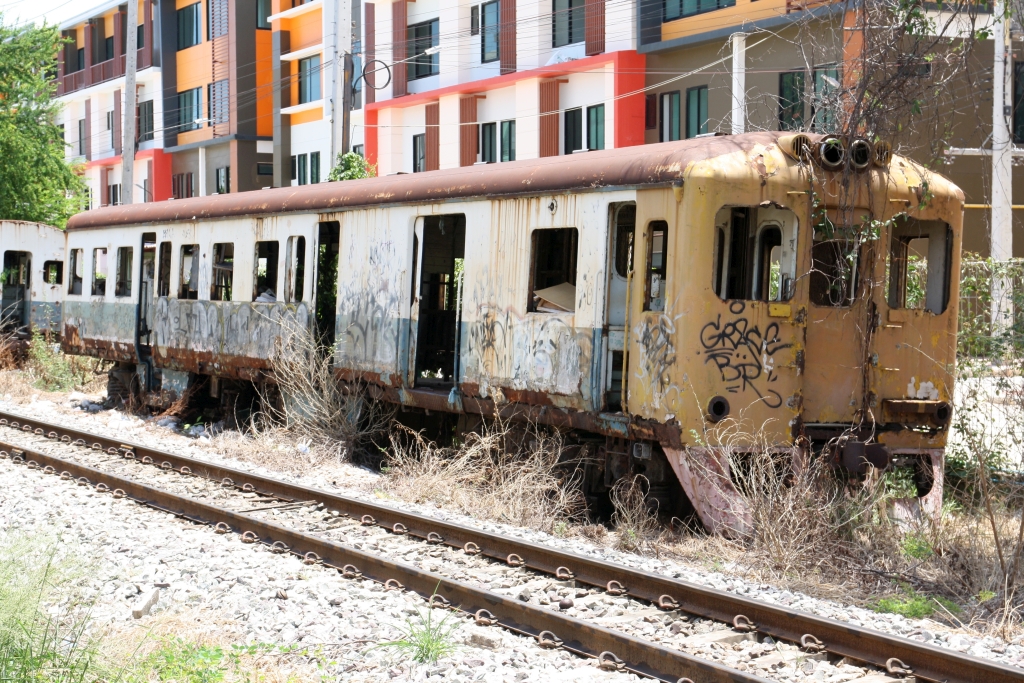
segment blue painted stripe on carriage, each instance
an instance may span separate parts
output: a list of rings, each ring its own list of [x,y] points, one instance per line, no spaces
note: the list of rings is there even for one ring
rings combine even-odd
[[[65,324],[73,324],[77,329],[79,338],[112,341],[134,345],[137,308],[136,302],[127,299],[123,302],[65,300],[61,317]]]
[[[60,302],[32,301],[30,304],[30,323],[33,330],[59,332],[61,323],[61,313],[62,307]]]

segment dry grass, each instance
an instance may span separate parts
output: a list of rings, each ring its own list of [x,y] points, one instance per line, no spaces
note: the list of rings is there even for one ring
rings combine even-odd
[[[623,551],[642,553],[653,551],[657,552],[656,538],[660,529],[657,512],[650,507],[646,498],[649,487],[649,481],[640,474],[630,478],[622,478],[613,486],[610,495],[614,509],[612,524],[615,531],[615,548]]]
[[[468,434],[460,444],[446,448],[425,439],[421,434],[398,426],[391,434],[391,447],[386,457],[382,491],[397,498],[418,503],[428,502],[478,518],[488,519],[552,532],[578,519],[583,510],[583,499],[580,492],[578,464],[566,457],[567,450],[559,433],[539,428],[535,425],[513,426],[506,422],[497,421],[483,424],[477,432]]]

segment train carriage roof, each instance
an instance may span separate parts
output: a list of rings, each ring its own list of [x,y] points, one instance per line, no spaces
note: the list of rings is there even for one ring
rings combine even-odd
[[[68,230],[197,220],[285,212],[325,213],[350,207],[412,202],[433,202],[467,197],[550,194],[606,187],[627,187],[670,183],[680,180],[689,164],[774,143],[779,137],[793,133],[760,132],[729,136],[710,136],[674,142],[635,146],[570,155],[339,182],[331,182],[177,200],[106,207],[77,214],[68,221]]]

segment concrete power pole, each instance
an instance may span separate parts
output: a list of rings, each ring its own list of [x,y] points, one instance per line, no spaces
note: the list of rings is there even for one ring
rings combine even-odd
[[[128,0],[126,33],[126,72],[123,134],[121,200],[123,204],[133,204],[134,174],[134,162],[136,138],[136,99],[138,0]]]
[[[1006,261],[1013,257],[1012,238],[1013,219],[1012,210],[1012,166],[1013,150],[1010,126],[1012,107],[1007,101],[1011,88],[1011,70],[1009,66],[1009,41],[1010,27],[1007,21],[1005,0],[995,0],[993,17],[995,21],[993,36],[994,43],[992,137],[992,187],[990,241],[992,259],[998,262]],[[1000,277],[992,280],[991,320],[995,331],[1006,328],[1011,283]]]
[[[731,36],[732,42],[732,94],[731,129],[732,134],[741,134],[745,132],[746,109],[745,104],[745,53],[746,49],[745,40],[745,34],[737,33]]]

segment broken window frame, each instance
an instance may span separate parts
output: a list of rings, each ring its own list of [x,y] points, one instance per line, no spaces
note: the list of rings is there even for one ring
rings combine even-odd
[[[252,302],[257,303],[277,303],[280,291],[280,269],[280,242],[276,240],[255,241],[254,251],[253,274],[253,287]],[[260,302],[256,300],[267,290],[261,291],[261,286],[269,289],[274,294],[275,302]],[[266,272],[261,281],[260,270],[260,259],[266,259]],[[261,257],[261,249],[266,249],[268,253]]]
[[[855,301],[860,280],[859,271],[861,260],[861,243],[855,238],[834,237],[817,240],[817,233],[811,244],[811,271],[809,275],[809,301],[812,305],[824,308],[850,308]],[[838,277],[835,271],[831,272],[819,265],[824,262],[819,254],[830,248],[839,249],[835,253],[847,263],[848,268],[845,272],[846,277]],[[820,285],[824,280],[825,288]],[[821,297],[827,293],[827,299]]]
[[[178,298],[182,300],[198,300],[199,268],[200,249],[198,244],[182,244],[179,251],[179,279]],[[189,264],[187,272],[185,263],[186,256],[189,256]]]
[[[952,228],[943,221],[928,221],[904,218],[893,222],[889,232],[889,247],[886,257],[886,300],[890,309],[924,310],[936,315],[942,315],[948,308],[950,298],[953,239]],[[925,275],[921,306],[907,306],[907,299],[911,258],[911,242],[926,239],[928,244],[925,257],[919,261],[924,264]]]
[[[43,283],[50,285],[63,285],[63,261],[50,260],[44,262],[42,271],[43,273]]]
[[[69,282],[68,295],[81,295],[83,291],[84,275],[84,250],[80,248],[70,250],[69,267]]]
[[[118,247],[116,262],[115,297],[120,298],[130,297],[132,294],[132,278],[133,256],[134,251],[133,247]]]
[[[157,283],[157,297],[167,297],[170,293],[170,287],[172,264],[171,265],[173,249],[172,242],[168,241],[164,241],[159,243],[157,256],[158,260],[157,268],[158,272]]]
[[[106,283],[108,278],[107,247],[97,247],[93,249],[91,293],[92,296],[105,296],[106,292]],[[100,256],[102,256],[102,270],[100,267]]]
[[[285,302],[290,303],[297,303],[304,300],[305,291],[305,274],[306,240],[305,236],[289,236],[287,241],[286,254],[286,281]]]
[[[234,242],[226,242],[224,243],[214,243],[211,262],[210,297],[210,301],[221,301],[228,302],[233,300],[233,276],[234,254]]]
[[[549,311],[538,311],[534,292],[568,282],[575,287],[577,276],[577,267],[579,252],[579,230],[575,227],[564,227],[562,228],[539,228],[532,231],[531,240],[530,283],[528,298],[527,311],[535,313],[552,313]],[[556,233],[560,233],[568,239],[568,249],[561,254],[561,266],[542,269],[541,249],[551,247],[542,243],[556,238]],[[542,284],[537,282],[543,272],[545,280]],[[555,283],[550,280],[560,280]],[[566,312],[572,314],[575,310]]]
[[[724,206],[716,214],[713,245],[712,289],[722,301],[739,300],[773,303],[790,301],[794,294],[798,260],[797,247],[801,223],[791,208],[770,203],[756,206]],[[772,294],[773,269],[772,265],[773,247],[779,247],[779,269],[774,298]],[[777,231],[779,244],[773,244],[766,249],[766,238],[772,231]],[[727,221],[722,214],[729,211]]]
[[[665,308],[665,292],[667,268],[669,229],[667,221],[658,219],[648,222],[646,239],[647,243],[645,267],[644,311],[663,312]],[[656,251],[660,235],[660,251]],[[655,265],[656,260],[660,261],[660,265]]]

